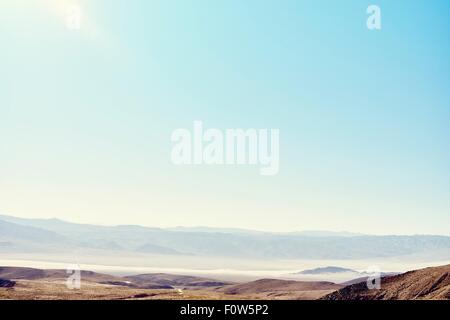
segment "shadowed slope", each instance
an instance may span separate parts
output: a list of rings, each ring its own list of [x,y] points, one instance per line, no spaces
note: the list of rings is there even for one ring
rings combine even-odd
[[[412,271],[399,275],[384,277],[382,278],[380,290],[368,290],[366,282],[362,282],[345,287],[322,298],[328,300],[391,300],[440,299],[450,299],[450,265],[428,268]]]

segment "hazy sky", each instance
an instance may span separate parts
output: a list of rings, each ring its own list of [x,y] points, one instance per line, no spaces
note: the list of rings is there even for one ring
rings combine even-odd
[[[223,0],[218,1],[150,0],[0,0],[0,213],[24,217],[57,218],[78,222],[105,224],[139,224],[153,226],[214,226],[286,231],[312,229],[341,230],[381,234],[437,233],[450,235],[450,25],[448,1],[396,0],[301,1]],[[170,162],[171,132],[180,127],[191,128],[194,120],[202,120],[206,128],[279,128],[281,143],[280,173],[274,177],[260,176],[256,166],[175,166]],[[380,5],[382,14],[382,31],[369,31],[366,26],[366,7],[371,4]],[[67,28],[66,15],[69,5],[78,4],[83,14],[80,31]]]

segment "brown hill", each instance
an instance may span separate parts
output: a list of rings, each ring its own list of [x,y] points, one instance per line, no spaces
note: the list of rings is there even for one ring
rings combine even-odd
[[[253,299],[292,299],[311,300],[319,298],[342,287],[343,286],[329,282],[323,282],[294,281],[271,279],[262,279],[246,283],[229,286],[220,289],[218,290],[228,295],[246,295]]]
[[[198,288],[221,287],[232,283],[205,278],[190,276],[158,273],[137,275],[121,277],[89,271],[81,270],[81,280],[101,284],[146,289],[173,289],[173,287],[194,288]],[[23,280],[65,280],[69,275],[66,270],[56,269],[41,269],[18,267],[0,267],[0,278],[4,279]]]
[[[10,279],[18,279],[16,280],[23,279],[32,280],[37,279],[44,278],[45,274],[43,270],[31,268],[13,267],[0,267],[0,276],[1,278]]]
[[[134,283],[139,283],[143,284],[148,283],[153,283],[161,285],[177,287],[221,287],[232,283],[215,280],[206,278],[191,276],[182,275],[178,275],[159,273],[154,273],[150,274],[143,274],[124,277],[128,280]]]
[[[368,290],[366,282],[357,283],[343,288],[325,296],[321,299],[328,300],[412,300],[423,299],[430,300],[434,299],[441,300],[446,300],[450,299],[450,265],[428,268],[412,271],[399,275],[383,277],[381,281],[381,289],[377,290]]]
[[[56,279],[66,279],[69,275],[66,270],[58,269],[42,269],[19,267],[0,267],[0,278],[19,280],[23,280]],[[115,280],[120,281],[122,277],[117,277],[105,274],[82,270],[80,273],[82,279],[88,281],[94,282],[111,281]]]
[[[18,267],[0,267],[0,278],[18,280],[66,280],[70,274],[68,274],[66,270],[56,269],[42,269]],[[138,281],[133,282],[123,277],[114,276],[90,271],[80,270],[81,281],[102,284],[121,286],[135,288],[158,289],[171,289],[171,286],[164,286],[157,283],[152,283],[149,281],[142,283]]]

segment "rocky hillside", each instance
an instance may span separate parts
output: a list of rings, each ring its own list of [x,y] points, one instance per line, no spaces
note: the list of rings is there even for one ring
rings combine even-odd
[[[343,288],[325,296],[321,299],[328,300],[417,300],[421,299],[432,300],[446,300],[450,299],[450,264],[444,266],[427,268],[408,272],[403,274],[393,276],[383,277],[381,283],[381,289],[377,290],[368,290],[366,282],[357,283]]]

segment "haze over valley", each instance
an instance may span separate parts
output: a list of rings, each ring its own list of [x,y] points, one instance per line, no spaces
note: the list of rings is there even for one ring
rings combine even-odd
[[[443,265],[450,261],[450,237],[434,235],[390,236],[376,236],[360,234],[310,231],[286,233],[275,233],[233,229],[201,228],[176,228],[166,229],[137,226],[103,226],[75,224],[56,219],[25,219],[0,215],[0,265],[45,268],[65,268],[69,265],[78,264],[89,270],[119,274],[128,274],[138,272],[164,272],[218,277],[224,280],[234,280],[239,279],[254,280],[264,277],[273,277],[281,279],[320,280],[343,282],[359,277],[369,268],[375,266],[385,273],[402,272],[423,267]],[[336,272],[324,272],[320,268],[347,268]],[[316,272],[305,272],[306,268]]]

